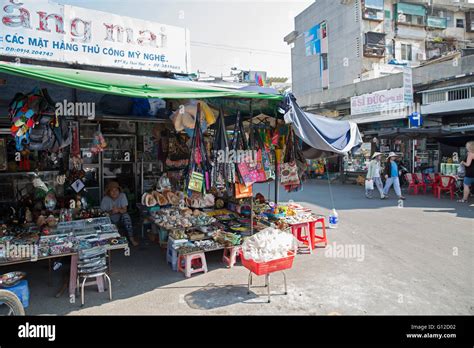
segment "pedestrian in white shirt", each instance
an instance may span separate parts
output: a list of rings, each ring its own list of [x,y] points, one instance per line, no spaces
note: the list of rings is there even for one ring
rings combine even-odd
[[[377,187],[382,200],[384,198],[383,185],[380,174],[381,170],[381,161],[382,153],[376,152],[372,155],[372,159],[369,164],[367,173],[366,180],[373,183],[372,187]],[[372,194],[374,190],[366,189],[366,197],[370,199],[372,198]]]

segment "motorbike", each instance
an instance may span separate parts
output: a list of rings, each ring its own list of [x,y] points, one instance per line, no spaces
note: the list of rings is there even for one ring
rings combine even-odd
[[[0,316],[21,316],[25,315],[25,311],[22,303],[17,295],[13,292],[7,289],[12,286],[13,286],[26,277],[26,273],[22,272],[11,272],[1,275],[0,276]]]
[[[16,294],[10,291],[4,289],[0,289],[0,315],[13,316],[21,316],[26,315],[22,304],[20,300],[16,295]]]
[[[405,174],[410,173],[409,171],[403,162],[400,162],[399,167],[399,171],[400,185],[403,186],[408,186],[409,184],[405,176]]]

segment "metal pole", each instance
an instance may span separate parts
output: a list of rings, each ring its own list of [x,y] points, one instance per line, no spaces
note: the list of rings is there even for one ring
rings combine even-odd
[[[279,200],[279,179],[278,162],[277,164],[278,160],[276,153],[276,150],[274,150],[275,164],[275,204],[278,204]],[[277,129],[278,123],[278,119],[275,118],[275,130]]]
[[[409,142],[411,149],[411,169],[411,173],[415,173],[415,157],[414,153],[415,149],[414,139],[410,139],[410,142]],[[410,118],[408,118],[409,128],[410,130],[412,127],[410,119]],[[411,112],[411,106],[409,109],[409,115]]]
[[[253,117],[252,98],[250,101],[250,143],[251,151],[254,151],[254,143],[253,124]],[[254,232],[253,225],[253,205],[254,207],[253,200],[253,195],[252,193],[251,200],[251,206],[250,217],[251,231],[251,235],[253,235],[253,230]],[[245,134],[242,135],[245,136]]]

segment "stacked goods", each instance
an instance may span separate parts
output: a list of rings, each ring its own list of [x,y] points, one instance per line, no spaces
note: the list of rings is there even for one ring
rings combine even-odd
[[[241,243],[241,237],[240,235],[228,232],[220,231],[218,231],[213,234],[213,239],[220,244],[224,245],[226,247],[230,247],[234,246],[242,244]]]
[[[245,259],[254,261],[255,262],[266,262],[287,257],[289,252],[297,250],[298,245],[297,241],[293,235],[274,228],[267,228],[253,236],[246,239],[242,245],[242,249]]]
[[[188,208],[180,209],[176,207],[167,209],[163,209],[155,213],[155,223],[162,228],[169,230],[187,228],[199,226],[206,226],[216,221],[214,218],[198,210],[193,210]]]

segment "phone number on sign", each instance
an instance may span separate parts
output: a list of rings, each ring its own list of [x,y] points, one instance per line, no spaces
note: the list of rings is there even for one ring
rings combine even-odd
[[[42,51],[32,50],[27,49],[19,48],[6,47],[5,49],[8,53],[9,52],[19,53],[36,55],[49,56],[53,56],[53,53],[51,52],[46,52]]]

